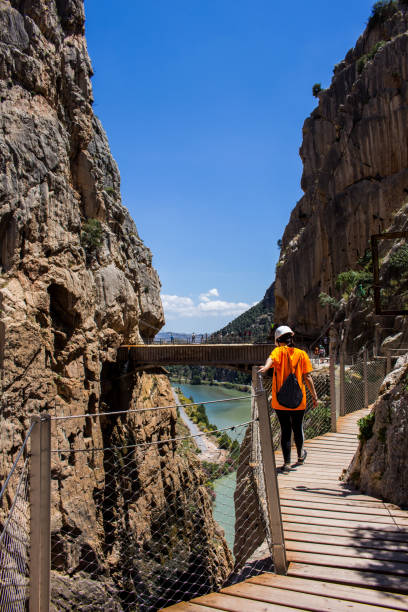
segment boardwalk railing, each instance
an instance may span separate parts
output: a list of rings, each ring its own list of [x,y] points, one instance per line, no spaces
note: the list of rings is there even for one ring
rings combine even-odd
[[[30,590],[30,568],[29,563],[30,539],[30,511],[29,488],[29,474],[30,460],[28,448],[33,429],[32,425],[3,484],[0,494],[0,522],[1,526],[0,539],[0,610],[16,612],[25,612]]]
[[[81,597],[88,601],[87,588],[76,586],[83,580],[100,592],[111,609],[152,611],[178,601],[213,591],[266,570],[285,573],[286,560],[273,450],[279,446],[279,428],[268,399],[271,379],[265,376],[261,381],[254,367],[251,398],[238,400],[248,402],[248,421],[213,432],[190,433],[181,422],[175,405],[97,414],[35,417],[0,494],[1,525],[0,552],[1,609],[13,611],[26,610],[28,600],[31,611],[47,612],[50,599],[51,575],[64,581],[65,588],[81,588]],[[327,368],[316,371],[315,384],[320,402],[315,410],[308,409],[305,419],[305,436],[310,438],[323,434],[333,427],[332,417],[342,411],[349,412],[362,408],[375,399],[387,367],[387,359],[373,358],[366,355],[352,359],[344,356],[334,370],[334,380]],[[213,452],[200,451],[195,441],[197,437],[210,439]],[[160,434],[148,424],[156,422],[158,411],[165,426]]]

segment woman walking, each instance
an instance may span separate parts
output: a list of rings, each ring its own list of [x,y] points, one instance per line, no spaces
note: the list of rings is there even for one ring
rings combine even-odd
[[[291,435],[293,431],[298,457],[298,464],[304,463],[307,453],[304,449],[303,419],[306,407],[306,392],[305,385],[309,388],[313,402],[313,409],[317,404],[317,395],[311,375],[312,367],[309,357],[304,351],[295,347],[293,341],[294,332],[287,326],[279,326],[275,332],[275,342],[277,346],[269,356],[264,366],[260,367],[259,372],[263,374],[273,367],[274,371],[272,382],[272,407],[276,412],[281,428],[281,443],[284,461],[281,471],[285,474],[289,472],[291,460]],[[289,376],[294,373],[294,378]]]

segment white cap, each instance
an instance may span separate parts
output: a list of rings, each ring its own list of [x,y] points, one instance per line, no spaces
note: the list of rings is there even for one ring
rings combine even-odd
[[[275,331],[275,343],[277,343],[278,339],[282,336],[288,334],[294,335],[294,333],[291,329],[290,327],[283,325],[281,326],[279,326]]]

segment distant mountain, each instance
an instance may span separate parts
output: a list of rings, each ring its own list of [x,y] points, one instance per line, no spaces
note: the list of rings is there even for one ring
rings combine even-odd
[[[267,290],[262,300],[254,306],[240,315],[216,333],[215,335],[220,334],[224,336],[235,335],[242,335],[250,333],[251,340],[266,340],[270,333],[271,327],[274,320],[275,301],[274,294],[274,283],[267,289]]]

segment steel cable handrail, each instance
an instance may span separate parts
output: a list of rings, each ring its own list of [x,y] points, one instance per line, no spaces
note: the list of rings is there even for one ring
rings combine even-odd
[[[133,413],[137,413],[158,410],[164,410],[173,409],[179,407],[186,407],[198,405],[204,405],[218,403],[222,403],[234,401],[249,400],[257,395],[251,395],[247,396],[241,396],[219,400],[215,400],[199,402],[195,402],[186,404],[173,405],[145,408],[131,409],[119,411],[115,411],[100,413],[90,413],[78,415],[55,416],[51,416],[51,421],[84,418],[90,418],[116,415]]]
[[[13,515],[14,508],[17,502],[23,479],[25,475],[25,469],[29,461],[29,457],[27,457],[24,463],[22,472],[20,476],[16,491],[13,502],[10,508],[9,513],[3,527],[3,530],[0,536],[0,545],[1,545],[5,534],[7,533],[7,528],[10,521]]]
[[[186,436],[175,438],[170,438],[162,440],[153,441],[134,444],[127,444],[119,446],[92,448],[83,448],[77,449],[73,448],[57,449],[51,449],[51,453],[61,453],[84,452],[99,452],[113,450],[129,449],[154,445],[167,444],[173,442],[177,442],[192,438],[212,435],[216,433],[223,432],[230,430],[232,431],[239,427],[249,425],[259,420],[259,419],[252,420],[223,428],[206,432],[202,432],[198,434],[193,434]]]
[[[15,470],[26,445],[34,427],[36,424],[35,422],[31,423],[31,424],[22,446],[19,451],[11,469],[8,475],[0,492],[0,503],[2,498],[2,497]]]

